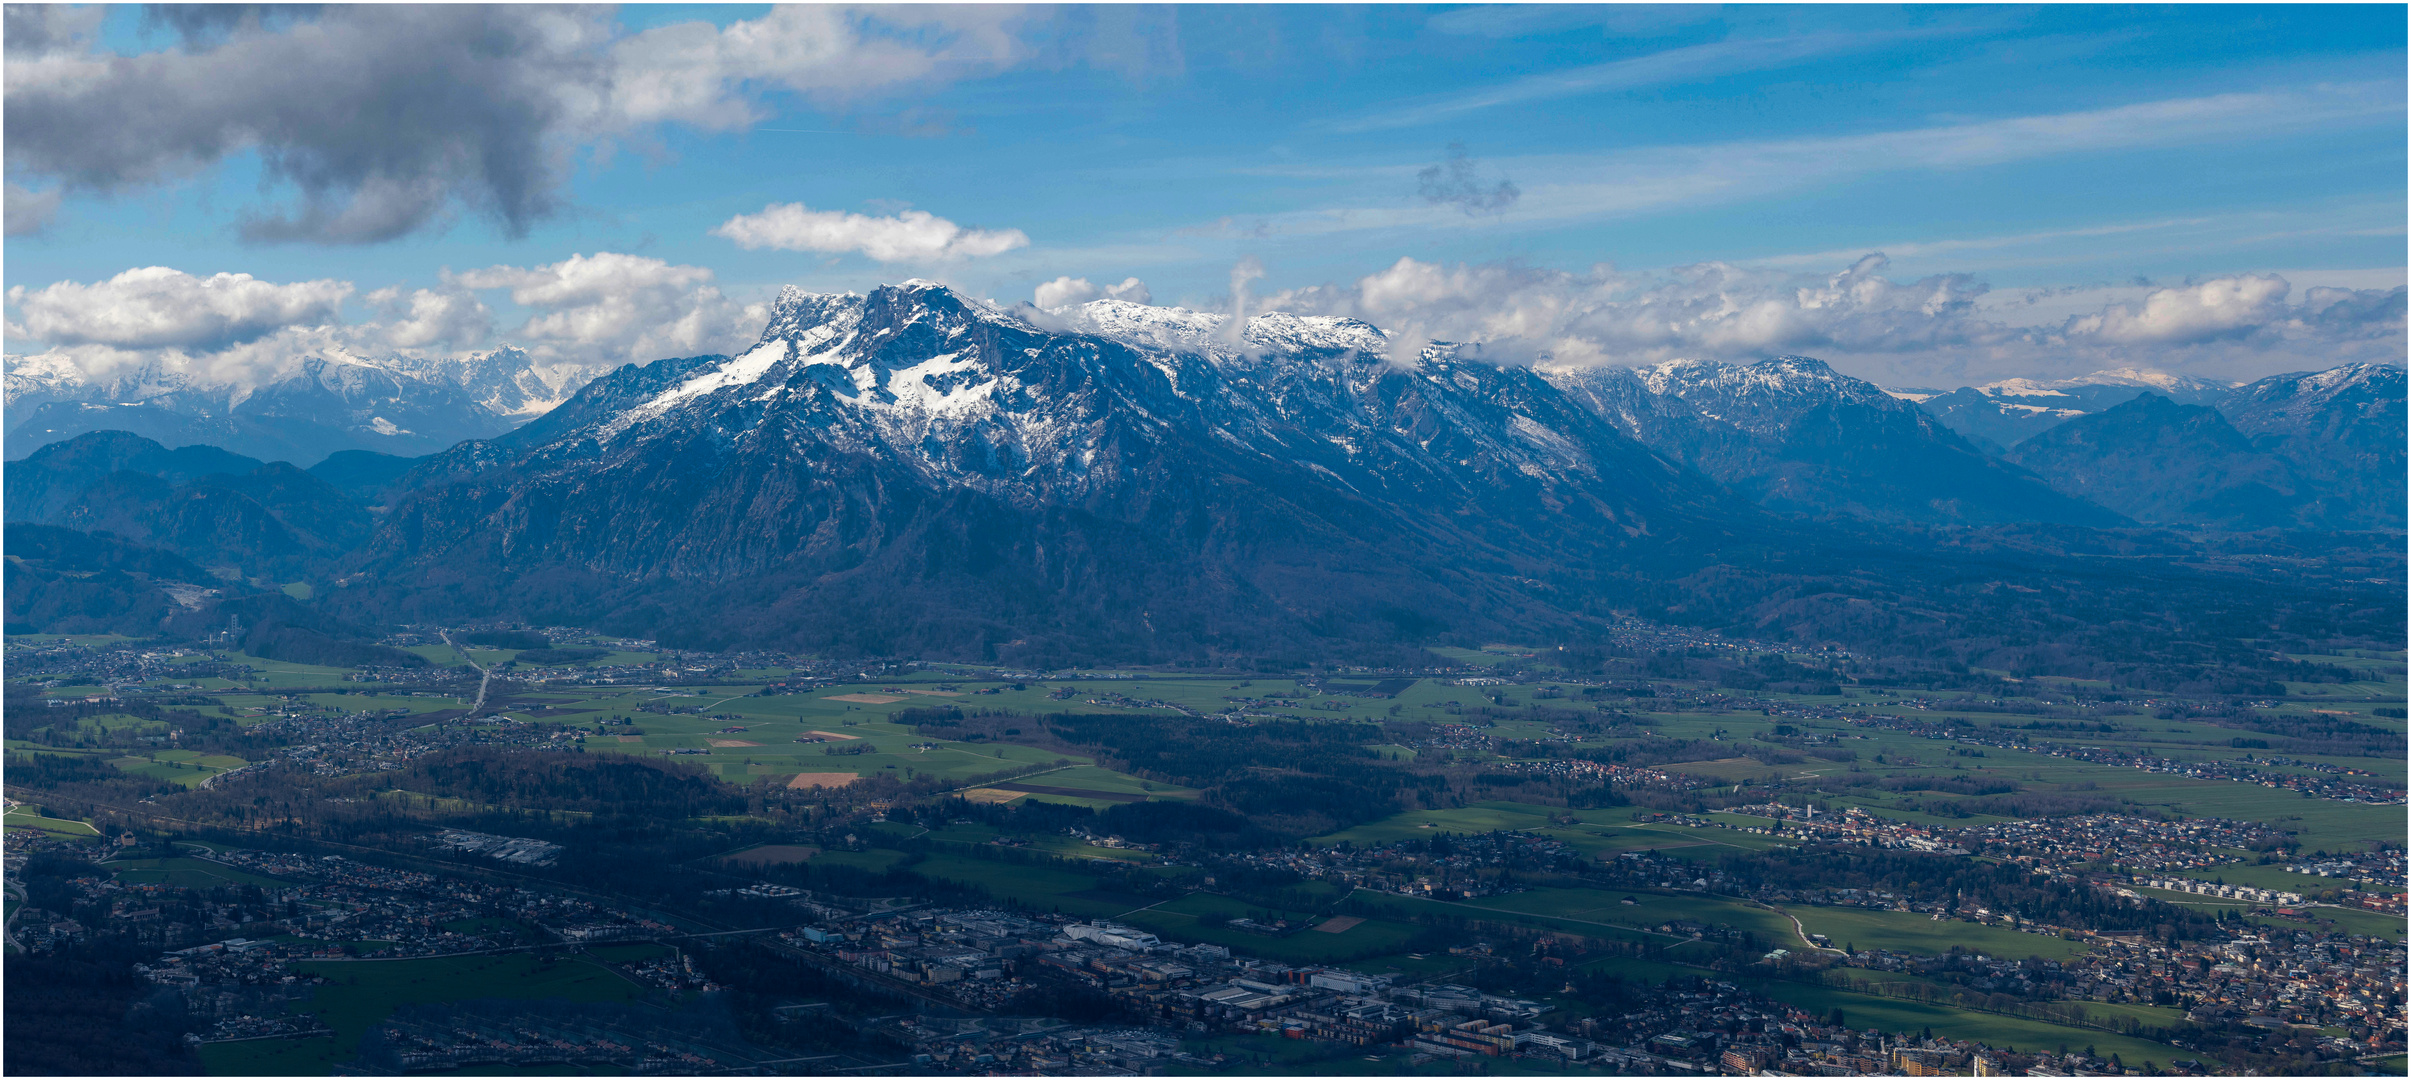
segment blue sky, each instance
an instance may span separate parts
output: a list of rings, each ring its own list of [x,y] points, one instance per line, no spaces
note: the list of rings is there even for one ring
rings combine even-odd
[[[392,36],[286,23],[176,29],[128,7],[59,22],[57,65],[114,53],[158,66],[112,98],[11,54],[7,286],[96,285],[135,266],[355,287],[307,316],[358,328],[397,317],[368,297],[386,287],[475,296],[498,343],[549,311],[536,271],[604,252],[704,271],[718,302],[740,310],[786,285],[854,289],[924,275],[1009,303],[1067,276],[1103,285],[1139,277],[1156,303],[1229,306],[1235,265],[1261,265],[1256,297],[1452,328],[1481,297],[1451,294],[1454,315],[1375,303],[1400,260],[1606,304],[1718,262],[1747,272],[1757,294],[1836,276],[1877,252],[1882,280],[1907,289],[1944,274],[1953,299],[2000,329],[2050,324],[2058,342],[1975,333],[1883,341],[1832,329],[1746,338],[1596,339],[1585,357],[1641,363],[1688,350],[1744,358],[1801,343],[1896,383],[2067,361],[2074,323],[2122,303],[2143,319],[2156,292],[2274,273],[2288,290],[2247,318],[2303,323],[2311,289],[2388,290],[2402,283],[2405,260],[2405,9],[2399,6],[1993,7],[1140,7],[843,13],[782,25],[767,7],[596,8],[579,27],[538,29],[550,87],[591,79],[617,97],[607,106],[549,104],[554,120],[498,120],[482,136],[540,143],[552,167],[502,183],[536,210],[496,217],[491,176],[457,158],[383,163],[351,141],[448,139],[424,113],[377,96],[411,92],[326,74],[329,101],[357,94],[355,124],[244,114],[243,82],[312,93],[267,39],[329,33],[316,56]],[[2093,360],[2244,375],[2296,366],[2337,342],[2213,312],[2177,333],[2085,338]],[[146,95],[230,134],[204,150],[128,148],[110,157],[17,135]],[[77,313],[106,319],[105,297],[58,292],[36,313],[12,292],[9,350],[218,346],[75,330]],[[336,216],[382,182],[419,194],[363,233],[308,225],[307,194]],[[858,243],[907,213],[978,231],[953,246]],[[741,246],[727,222],[798,203],[818,232],[760,228]],[[717,74],[711,86],[636,103],[644,71]],[[609,357],[617,347],[554,329],[561,355]],[[495,116],[533,89],[499,78]],[[181,103],[194,89],[231,84],[227,102]],[[878,44],[879,61],[810,61],[816,49],[861,56]],[[703,279],[690,269],[669,288],[690,296]],[[467,332],[416,347],[474,347]],[[2367,351],[2366,323],[2339,332]]]

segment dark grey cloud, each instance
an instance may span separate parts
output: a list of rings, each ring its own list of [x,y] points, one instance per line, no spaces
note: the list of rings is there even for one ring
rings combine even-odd
[[[1504,178],[1491,185],[1480,178],[1478,163],[1470,157],[1462,143],[1451,143],[1447,160],[1418,172],[1418,194],[1428,203],[1434,205],[1455,205],[1468,215],[1500,213],[1515,204],[1522,194],[1512,181]]]
[[[314,19],[320,14],[320,4],[176,3],[146,5],[143,18],[145,26],[163,28],[175,33],[187,48],[216,46],[238,30],[272,27]]]
[[[61,199],[60,193],[56,190],[36,192],[25,189],[13,183],[5,184],[5,198],[0,208],[4,210],[5,228],[0,230],[7,236],[31,235],[44,229],[55,216]]]
[[[75,8],[52,4],[7,4],[0,14],[0,41],[4,41],[6,52],[13,57],[31,56],[55,50],[77,47],[89,41],[104,13],[99,7]]]
[[[1022,11],[999,7],[850,8],[790,5],[724,28],[699,20],[623,34],[609,8],[467,5],[163,6],[147,11],[146,25],[175,35],[177,46],[123,57],[94,47],[102,11],[30,4],[6,7],[6,168],[20,189],[109,196],[180,180],[240,154],[257,153],[277,204],[251,210],[240,223],[243,237],[260,242],[375,243],[476,215],[514,239],[567,205],[563,185],[571,152],[668,123],[716,131],[745,128],[773,114],[758,101],[760,93],[786,91],[837,108],[864,108],[872,92],[940,83],[1023,62]]]
[[[2411,314],[2411,290],[2398,286],[2390,290],[2359,290],[2325,287],[2313,287],[2304,293],[2305,322],[2312,326],[2358,339],[2378,339],[2399,338],[2405,331],[2407,314]]]
[[[198,16],[190,25],[229,35],[214,48],[119,57],[52,53],[11,72],[5,103],[10,173],[55,177],[70,191],[112,193],[177,177],[248,149],[260,153],[270,180],[290,183],[299,195],[293,205],[252,217],[243,230],[252,239],[361,243],[393,239],[463,209],[489,217],[514,237],[557,209],[563,147],[556,133],[572,109],[561,88],[596,84],[599,61],[577,39],[601,34],[591,15],[518,7],[364,5],[330,10],[324,17],[275,32],[240,18],[223,24]]]

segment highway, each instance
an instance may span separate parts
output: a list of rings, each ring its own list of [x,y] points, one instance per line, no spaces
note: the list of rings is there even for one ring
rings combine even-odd
[[[462,719],[473,719],[482,709],[486,700],[489,685],[493,675],[492,671],[477,664],[465,649],[450,639],[448,631],[439,631],[439,634],[448,646],[452,647],[470,666],[481,673],[481,679],[475,701]]]

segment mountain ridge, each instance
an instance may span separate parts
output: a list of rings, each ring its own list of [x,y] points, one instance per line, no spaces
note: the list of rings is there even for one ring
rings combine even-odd
[[[97,378],[55,356],[9,356],[0,386],[4,386],[6,437],[11,453],[97,430],[127,430],[169,445],[207,444],[250,456],[307,466],[341,450],[366,450],[408,457],[440,451],[464,439],[493,437],[552,409],[592,376],[583,366],[543,363],[514,346],[436,358],[368,358],[330,350],[300,358],[290,369],[260,381],[214,378],[156,364]]]
[[[1379,334],[1364,324],[1269,318],[1254,341],[1180,335],[1146,344],[1043,328],[1027,317],[918,282],[858,294],[783,293],[760,343],[735,355],[620,370],[591,386],[539,428],[451,450],[421,468],[447,477],[396,505],[366,561],[377,579],[452,578],[461,566],[496,566],[495,584],[528,561],[560,563],[588,587],[638,605],[639,583],[773,577],[815,611],[832,589],[903,557],[918,564],[920,584],[951,596],[993,593],[1005,577],[1049,583],[1091,605],[1083,620],[1215,648],[1238,641],[1222,614],[1256,627],[1284,618],[1355,624],[1522,605],[1543,577],[1586,578],[1598,552],[1710,533],[1727,541],[1754,512],[1598,421],[1529,370],[1462,361],[1433,349],[1411,367],[1366,354]],[[1000,630],[978,633],[983,650],[1027,636]],[[1532,506],[1546,507],[1547,524],[1525,521]]]
[[[1994,460],[1918,406],[1806,356],[1781,356],[1746,366],[1688,359],[1640,369],[1567,369],[1550,372],[1551,380],[1634,438],[1781,513],[1929,523],[2059,522],[2088,525],[2119,525],[2120,516],[2053,490],[2017,465]]]

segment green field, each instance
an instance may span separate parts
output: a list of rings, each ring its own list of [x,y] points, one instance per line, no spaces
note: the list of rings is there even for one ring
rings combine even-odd
[[[1772,948],[1793,940],[1791,924],[1778,913],[1748,902],[1713,896],[1635,891],[1548,888],[1464,901],[1469,906],[1569,920],[1590,924],[1647,931],[1662,925],[1684,920],[1754,932]],[[1623,903],[1629,896],[1635,903]]]
[[[213,1075],[327,1075],[357,1056],[363,1036],[401,1005],[492,998],[535,999],[558,998],[581,1002],[634,1002],[643,995],[643,988],[592,960],[547,953],[383,961],[306,961],[290,965],[296,974],[322,976],[329,981],[310,999],[291,1008],[294,1014],[313,1014],[334,1031],[332,1037],[258,1040],[203,1045],[200,1052],[206,1070]]]
[[[1094,765],[1081,765],[1020,779],[1016,782],[1035,785],[1114,794],[1142,795],[1152,799],[1191,800],[1201,794],[1195,790],[1174,785],[1149,781]]]
[[[1137,863],[1154,863],[1159,859],[1155,853],[1135,848],[1112,848],[1096,846],[1072,836],[1057,834],[1023,836],[1017,850],[1043,853],[1061,858],[1077,860]],[[974,845],[985,844],[1003,835],[997,828],[979,824],[955,824],[928,831],[925,838],[938,843]]]
[[[659,696],[648,691],[548,692],[545,697],[576,697],[574,702],[547,702],[553,708],[581,711],[563,722],[595,733],[582,740],[587,752],[659,755],[671,750],[700,751],[675,755],[675,760],[708,768],[732,783],[777,782],[800,773],[846,772],[864,776],[884,774],[904,779],[927,777],[965,784],[1006,773],[1032,784],[1170,799],[1193,798],[1196,793],[1170,785],[1156,785],[1094,766],[1087,760],[1009,743],[967,742],[929,737],[886,719],[889,713],[910,706],[948,703],[954,699],[880,693],[857,686],[837,688],[811,696],[750,697],[753,686],[693,688],[693,692]],[[881,706],[832,700],[847,694],[902,698]],[[704,710],[702,715],[644,712],[647,703]],[[622,715],[635,722],[624,726],[601,722]],[[1111,806],[1114,800],[1094,800],[1093,807]],[[816,731],[848,737],[824,740]],[[1082,767],[1056,770],[1058,763]]]
[[[233,652],[224,655],[229,662],[246,665],[258,669],[260,674],[250,678],[250,685],[268,688],[341,685],[351,669],[298,664]]]
[[[146,859],[118,859],[99,864],[104,868],[113,871],[120,880],[136,884],[165,884],[198,889],[227,885],[256,885],[269,889],[288,887],[290,883],[196,858],[173,857]]]
[[[1597,857],[1627,851],[1654,851],[1684,859],[1710,859],[1739,851],[1757,851],[1789,845],[1789,841],[1727,829],[1697,828],[1668,824],[1643,824],[1632,821],[1635,812],[1625,808],[1572,810],[1492,800],[1456,809],[1412,811],[1310,840],[1321,846],[1344,842],[1364,847],[1449,833],[1474,834],[1503,830],[1528,832],[1560,841],[1587,855]],[[1573,825],[1551,825],[1551,817],[1574,819]]]
[[[167,750],[128,755],[111,759],[110,763],[121,772],[176,784],[185,787],[196,787],[213,775],[236,769],[248,764],[244,759],[227,755],[207,755],[185,750]]]
[[[1252,917],[1261,921],[1267,910],[1232,898],[1198,893],[1122,915],[1120,921],[1154,932],[1171,940],[1202,942],[1224,946],[1236,952],[1294,964],[1337,963],[1398,951],[1419,932],[1414,925],[1389,920],[1369,919],[1333,934],[1311,928],[1279,937],[1201,923],[1199,916]],[[1300,923],[1318,920],[1314,913],[1281,911],[1268,913]]]
[[[97,829],[86,822],[40,816],[24,806],[9,809],[4,818],[0,818],[0,825],[9,828],[26,828],[66,837],[95,838],[100,835]]]
[[[2343,932],[2383,937],[2399,943],[2405,940],[2406,918],[2367,910],[2341,907],[2318,907],[2310,909],[2313,915],[2320,920],[2333,922]],[[2285,925],[2281,922],[2271,921],[2272,925]]]
[[[1826,934],[1836,948],[1878,949],[1932,955],[1945,954],[1954,946],[1997,957],[2023,959],[2033,955],[2060,961],[2088,950],[2084,945],[2048,935],[2026,933],[2012,929],[1951,919],[1936,921],[1926,914],[1862,908],[1795,905],[1784,910],[1799,919],[1806,932]]]
[[[1678,935],[1592,921],[1525,913],[1502,908],[1483,907],[1468,903],[1359,891],[1350,900],[1388,919],[1404,922],[1474,920],[1508,926],[1533,928],[1607,941],[1639,942],[1658,949],[1672,948],[1690,939]]]
[[[907,868],[913,875],[980,888],[995,897],[1041,911],[1056,911],[1086,917],[1113,917],[1151,902],[1145,898],[1099,893],[1097,880],[1089,875],[1054,867],[983,860],[947,854],[933,854]]]
[[[2397,887],[2383,885],[2371,886],[2363,882],[2288,872],[2280,865],[2233,864],[2219,867],[2175,871],[2174,876],[2190,877],[2198,880],[2293,892],[2311,897],[2323,890],[2349,888],[2389,892],[2402,891]]]
[[[2405,941],[2406,934],[2406,918],[2357,908],[2325,905],[2317,905],[2303,909],[2315,923],[2331,924],[2339,932],[2382,937],[2397,942]],[[2221,911],[2232,914],[2263,906],[2258,903],[2138,887],[2136,893],[2179,906]],[[2308,924],[2280,917],[2247,919],[2254,924],[2291,930],[2307,928]]]
[[[824,851],[814,855],[810,861],[816,866],[834,866],[880,874],[890,871],[908,858],[907,853],[887,849],[873,848],[861,852],[839,851]]]
[[[1347,842],[1363,848],[1408,839],[1428,839],[1439,833],[1475,834],[1506,830],[1542,831],[1550,829],[1550,815],[1569,815],[1589,825],[1630,824],[1632,811],[1624,809],[1568,811],[1564,809],[1501,801],[1487,801],[1452,809],[1411,811],[1313,839],[1313,844],[1326,845]]]
[[[1752,988],[1777,999],[1821,1014],[1842,1008],[1847,1025],[1857,1030],[1872,1027],[1895,1033],[1913,1034],[1930,1027],[1936,1035],[1985,1043],[1997,1048],[2012,1048],[2028,1052],[2094,1046],[2101,1056],[2119,1054],[2130,1067],[2140,1067],[2147,1060],[2164,1066],[2174,1059],[2197,1056],[2164,1044],[2090,1028],[2056,1024],[2022,1017],[1966,1010],[1944,1005],[1894,999],[1821,986],[1773,980],[1750,980]]]

